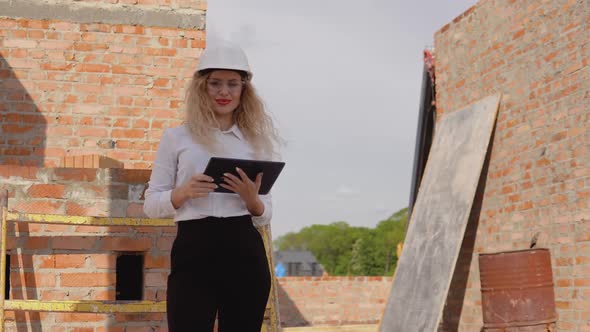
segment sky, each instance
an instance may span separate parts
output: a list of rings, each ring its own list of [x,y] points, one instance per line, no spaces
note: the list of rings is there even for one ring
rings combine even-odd
[[[279,1],[275,0],[217,0],[208,2],[207,23],[207,44],[222,40],[240,44],[247,54],[254,76],[253,81],[286,144],[281,150],[286,166],[272,190],[273,202],[272,234],[274,238],[310,225],[345,221],[354,226],[375,227],[377,223],[408,205],[410,192],[423,65],[422,51],[433,46],[433,34],[478,1],[474,0],[367,0],[363,1],[319,0]]]

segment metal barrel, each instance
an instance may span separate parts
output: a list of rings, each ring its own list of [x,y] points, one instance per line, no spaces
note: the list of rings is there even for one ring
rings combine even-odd
[[[548,249],[530,249],[519,251],[514,251],[479,255],[479,263],[481,286],[484,330],[489,331],[523,327],[544,326],[549,326],[556,322],[555,301],[550,253]]]

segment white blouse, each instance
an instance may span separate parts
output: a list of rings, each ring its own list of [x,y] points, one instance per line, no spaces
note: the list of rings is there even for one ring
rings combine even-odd
[[[171,201],[171,193],[174,188],[183,184],[196,174],[203,172],[212,154],[204,147],[193,140],[186,126],[184,125],[174,128],[166,129],[162,135],[153,166],[148,188],[145,193],[144,212],[150,218],[173,218],[177,221],[205,218],[209,216],[218,217],[230,217],[250,214],[241,198],[236,193],[222,193],[212,192],[206,197],[191,199],[187,200],[180,208],[175,209]],[[255,159],[254,150],[235,124],[230,130],[217,132],[217,139],[222,150],[214,156],[244,159]],[[253,222],[257,227],[269,224],[272,213],[271,194],[259,196],[264,205],[264,213],[260,216],[252,216]]]

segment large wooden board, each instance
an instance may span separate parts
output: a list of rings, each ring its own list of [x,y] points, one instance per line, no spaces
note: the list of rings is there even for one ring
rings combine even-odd
[[[392,288],[379,330],[381,332],[428,332],[437,330],[473,202],[497,114],[500,96],[494,95],[485,98],[461,110],[445,115],[436,126],[435,136],[411,218],[403,249],[395,275]]]

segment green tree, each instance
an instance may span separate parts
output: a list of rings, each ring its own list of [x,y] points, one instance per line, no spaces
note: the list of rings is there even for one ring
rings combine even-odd
[[[407,218],[407,208],[397,212],[387,219],[379,222],[374,229],[363,227],[353,227],[342,221],[326,225],[314,225],[303,228],[299,232],[286,234],[273,241],[277,250],[310,250],[330,275],[392,275],[395,270],[395,266],[397,262],[396,247],[403,240],[405,233],[405,225]]]
[[[348,274],[353,274],[353,275],[364,272],[363,259],[362,252],[363,238],[358,238],[354,243],[352,249],[351,256],[349,264]]]
[[[376,226],[375,231],[376,238],[375,241],[374,246],[378,253],[377,253],[376,258],[382,263],[383,271],[383,275],[393,275],[398,260],[397,253],[397,245],[403,241],[405,237],[405,229],[408,215],[407,214],[407,208],[397,212],[387,219],[382,221]]]

